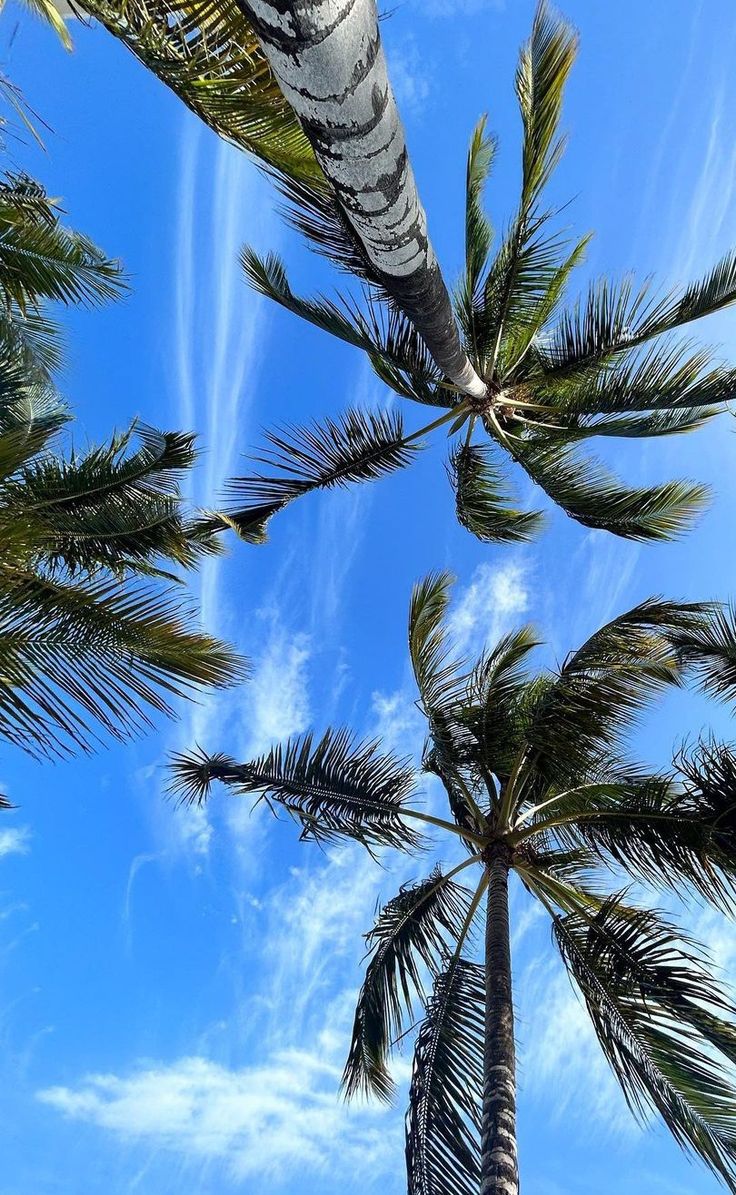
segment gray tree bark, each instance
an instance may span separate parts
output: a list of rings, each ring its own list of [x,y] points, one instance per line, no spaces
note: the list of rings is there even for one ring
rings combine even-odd
[[[489,880],[487,903],[485,943],[486,993],[484,1070],[481,1147],[481,1182],[480,1195],[518,1195],[519,1183],[516,1135],[516,1073],[508,899],[509,861],[504,847],[498,847],[487,864]]]
[[[300,120],[321,165],[365,253],[386,289],[418,330],[438,366],[465,393],[482,400],[487,391],[462,348],[450,298],[428,236],[426,216],[417,191],[400,117],[388,75],[380,34],[375,0],[236,0],[255,30],[280,86]]]

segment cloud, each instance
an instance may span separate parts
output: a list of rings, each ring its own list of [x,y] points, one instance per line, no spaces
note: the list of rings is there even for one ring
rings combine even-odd
[[[480,652],[485,644],[491,644],[514,627],[529,605],[529,592],[527,586],[527,567],[516,560],[497,567],[485,562],[478,566],[469,585],[458,594],[451,609],[448,621],[448,630],[459,654],[474,656]]]
[[[336,1095],[340,1071],[314,1052],[293,1049],[274,1052],[262,1062],[231,1070],[201,1056],[138,1067],[125,1077],[112,1074],[89,1075],[76,1087],[56,1086],[38,1092],[38,1099],[73,1120],[95,1125],[125,1139],[153,1145],[199,1161],[219,1161],[234,1179],[254,1177],[272,1184],[282,1183],[289,1175],[308,1173],[353,1178],[358,1174],[376,1180],[393,1168],[401,1142],[386,1130],[387,1111],[376,1106],[350,1109]]]
[[[31,832],[29,827],[9,827],[0,829],[0,858],[12,854],[28,854],[30,847]]]

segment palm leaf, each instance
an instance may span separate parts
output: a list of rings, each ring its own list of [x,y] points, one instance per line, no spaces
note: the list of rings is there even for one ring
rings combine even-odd
[[[191,629],[193,617],[178,593],[110,581],[64,583],[5,567],[0,570],[0,734],[35,755],[70,754],[91,749],[106,736],[124,740],[152,725],[152,713],[173,714],[170,700],[206,686],[225,687],[241,678],[244,662],[215,639]]]
[[[482,1094],[485,993],[485,976],[482,966],[459,958],[436,979],[433,994],[416,1042],[408,1111],[406,1149],[409,1195],[477,1195],[480,1183],[480,1129]]]
[[[569,779],[580,783],[602,759],[608,760],[622,749],[622,736],[645,706],[663,687],[679,683],[682,672],[670,634],[699,623],[704,607],[649,599],[600,628],[575,652],[568,657],[536,707],[526,737],[534,768],[550,782]]]
[[[713,1054],[714,1048],[733,1060],[736,1056],[734,1025],[723,1020],[722,1013],[733,1014],[708,975],[708,964],[672,926],[648,912],[625,911],[614,898],[595,916],[576,914],[554,918],[554,932],[565,963],[581,992],[602,1047],[632,1110],[642,1116],[648,1109],[657,1109],[679,1145],[701,1157],[732,1191],[736,1189],[736,1094],[722,1065]]]
[[[367,939],[371,956],[357,1003],[351,1043],[342,1081],[347,1098],[371,1093],[388,1102],[394,1095],[394,1085],[387,1066],[393,1040],[403,1034],[405,1015],[411,1015],[415,996],[424,999],[423,968],[437,975],[447,940],[457,938],[468,912],[471,894],[463,887],[446,878],[437,866],[426,880],[405,887],[382,909]]]
[[[538,512],[517,510],[506,506],[507,499],[502,489],[504,479],[492,456],[492,449],[488,446],[465,444],[455,449],[450,459],[450,475],[456,496],[456,510],[458,521],[479,539],[485,542],[523,542],[534,538],[540,529],[543,516]]]
[[[707,502],[709,495],[708,487],[688,482],[669,482],[653,486],[629,488],[621,485],[597,459],[576,455],[572,446],[564,442],[524,441],[512,445],[512,453],[528,474],[567,515],[585,526],[607,531],[623,538],[641,541],[671,540],[687,530]]]
[[[420,445],[407,443],[400,415],[395,412],[370,412],[349,410],[336,421],[330,419],[301,428],[290,428],[281,434],[269,433],[267,439],[269,448],[255,460],[279,472],[270,475],[256,474],[230,480],[226,488],[232,501],[226,512],[226,517],[242,537],[252,543],[264,543],[268,519],[298,497],[317,490],[374,479],[409,465]]]
[[[173,757],[171,789],[188,802],[205,800],[215,780],[239,793],[257,793],[272,808],[279,805],[302,825],[302,837],[323,843],[350,837],[369,847],[380,845],[414,850],[423,841],[406,823],[401,812],[414,786],[414,770],[408,763],[380,752],[376,742],[357,742],[347,730],[328,730],[316,744],[311,734],[291,738],[250,762],[239,764],[226,757],[194,752]]]

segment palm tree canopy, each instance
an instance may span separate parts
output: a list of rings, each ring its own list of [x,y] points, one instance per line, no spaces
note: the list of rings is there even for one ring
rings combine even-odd
[[[427,845],[416,829],[440,828],[465,844],[460,864],[402,888],[382,909],[368,937],[369,957],[344,1076],[345,1091],[392,1099],[391,1049],[425,1011],[416,1040],[407,1129],[407,1160],[411,1195],[470,1195],[478,1190],[485,972],[473,959],[472,934],[488,880],[487,861],[500,852],[548,916],[564,964],[587,1007],[601,1046],[635,1114],[659,1113],[680,1145],[701,1157],[732,1191],[736,1191],[736,1097],[731,1068],[736,1059],[735,1009],[701,947],[666,915],[637,901],[625,884],[643,880],[654,893],[694,897],[732,914],[736,897],[736,752],[709,737],[677,755],[669,768],[654,772],[630,758],[627,739],[638,718],[670,687],[690,684],[719,699],[736,697],[736,612],[720,606],[647,600],[599,629],[555,669],[533,672],[529,662],[538,641],[527,627],[506,636],[471,665],[455,657],[447,629],[451,577],[437,573],[414,588],[409,617],[409,651],[428,733],[421,766],[439,779],[447,798],[447,815],[439,818],[422,808],[413,768],[372,742],[358,742],[349,732],[330,730],[319,740],[301,735],[247,763],[198,751],[173,759],[172,787],[184,800],[203,801],[217,780],[237,794],[253,793],[295,818],[304,839],[354,838],[371,850],[398,846],[416,853]],[[479,866],[482,874],[470,885],[462,881]]]
[[[231,649],[198,629],[196,615],[181,582],[181,569],[191,569],[220,546],[200,515],[186,510],[179,488],[196,461],[194,436],[133,425],[101,446],[63,452],[61,436],[71,419],[52,377],[63,361],[59,328],[48,315],[49,303],[95,305],[122,295],[127,287],[120,263],[110,259],[85,236],[62,225],[58,205],[28,176],[16,173],[0,182],[0,725],[0,736],[36,755],[54,755],[90,749],[106,737],[125,738],[149,726],[155,712],[173,714],[172,699],[206,687],[232,684],[242,673],[243,663]]]

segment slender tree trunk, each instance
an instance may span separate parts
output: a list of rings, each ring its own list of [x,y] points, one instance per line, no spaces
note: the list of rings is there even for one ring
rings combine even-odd
[[[481,1179],[480,1195],[517,1195],[519,1188],[516,1135],[516,1073],[508,898],[509,859],[505,849],[500,847],[491,854],[487,864],[489,882],[487,902],[485,945],[486,995],[484,1073],[482,1128]]]
[[[253,25],[281,89],[298,116],[344,212],[381,282],[418,330],[439,367],[466,393],[482,400],[487,390],[462,349],[449,295],[429,239],[425,211],[420,201],[406,147],[403,127],[388,76],[378,24],[376,0],[236,0]]]

